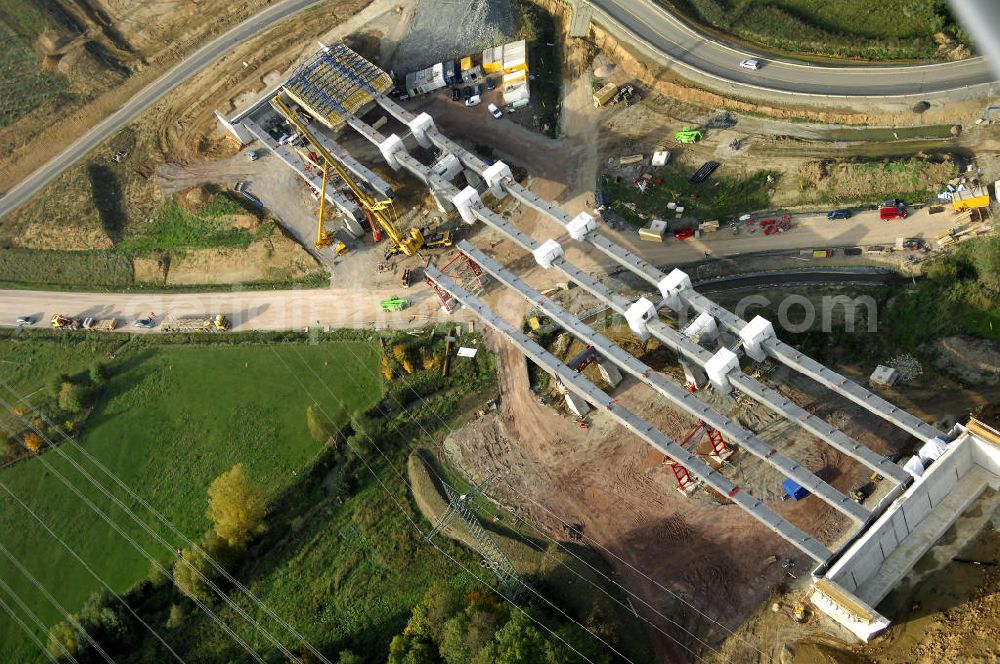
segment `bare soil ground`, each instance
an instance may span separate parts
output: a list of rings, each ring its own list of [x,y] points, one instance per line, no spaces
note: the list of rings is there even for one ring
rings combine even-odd
[[[723,646],[718,654],[705,660],[714,664],[769,664],[776,662],[795,664],[933,664],[940,662],[984,663],[995,662],[1000,654],[1000,568],[955,562],[952,557],[994,563],[1000,558],[999,516],[997,494],[988,491],[975,502],[879,607],[882,612],[893,617],[894,624],[867,645],[860,645],[825,617],[813,614],[805,625],[793,622],[787,610],[772,611],[772,603],[787,607],[807,599],[808,584],[796,582],[775,591]]]
[[[179,0],[111,0],[107,2],[52,2],[43,9],[58,17],[53,21],[66,27],[60,31],[43,33],[36,48],[45,57],[45,66],[53,67],[70,78],[72,94],[50,108],[40,108],[0,131],[0,191],[5,190],[46,161],[130,97],[212,36],[220,33],[266,7],[269,0],[249,0],[236,4],[222,0],[205,0],[195,3]]]

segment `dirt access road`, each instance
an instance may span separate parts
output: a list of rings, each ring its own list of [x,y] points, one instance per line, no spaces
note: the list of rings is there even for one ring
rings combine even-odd
[[[223,313],[231,317],[233,331],[300,329],[315,325],[337,328],[382,329],[413,327],[439,320],[462,321],[472,318],[466,313],[446,314],[432,290],[425,288],[406,290],[371,289],[359,286],[354,288],[272,291],[238,291],[211,293],[149,293],[133,294],[97,293],[69,293],[38,291],[0,291],[0,325],[14,326],[18,316],[31,316],[39,327],[47,326],[52,316],[58,313],[73,317],[118,318],[120,331],[157,332],[158,327],[148,330],[135,330],[132,322],[154,311],[158,321],[173,317]],[[400,312],[382,312],[379,301],[396,295],[410,300],[410,307]]]

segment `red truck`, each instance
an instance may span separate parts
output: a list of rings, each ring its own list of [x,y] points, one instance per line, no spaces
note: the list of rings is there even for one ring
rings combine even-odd
[[[879,215],[882,220],[905,219],[908,213],[904,203],[900,202],[884,203],[879,209]]]

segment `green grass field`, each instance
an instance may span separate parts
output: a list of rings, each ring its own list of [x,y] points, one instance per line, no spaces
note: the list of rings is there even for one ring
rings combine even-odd
[[[0,52],[0,128],[9,126],[25,115],[46,104],[57,100],[69,90],[69,81],[65,76],[41,70],[39,59],[32,47],[35,38],[44,31],[54,27],[51,16],[34,3],[21,0],[1,0],[0,5],[0,42],[4,45]]]
[[[157,250],[179,250],[201,248],[227,248],[246,249],[256,237],[269,235],[274,229],[273,224],[265,225],[256,234],[241,228],[224,228],[218,219],[225,215],[248,214],[248,210],[235,200],[224,194],[217,194],[204,211],[199,214],[189,213],[171,200],[162,206],[154,224],[128,237],[115,248],[126,255],[142,255]]]
[[[330,449],[277,500],[269,520],[269,530],[234,573],[263,602],[337,662],[337,652],[348,648],[370,662],[385,661],[390,639],[404,628],[410,612],[431,584],[441,580],[464,584],[471,580],[460,567],[422,540],[413,522],[426,532],[431,526],[422,519],[404,483],[406,458],[414,446],[438,444],[460,415],[489,398],[495,373],[492,355],[482,352],[474,361],[453,362],[450,377],[444,380],[439,365],[394,379],[383,406],[354,421],[355,433]],[[163,633],[185,661],[246,662],[247,654],[202,613],[178,597],[173,589],[165,586],[138,607],[145,619],[158,628],[166,622],[171,604],[187,605],[189,609],[183,623]],[[219,607],[219,615],[253,646],[274,656],[266,661],[284,661],[259,633],[249,627],[228,607]],[[490,582],[493,576],[479,567],[479,556],[444,537],[437,544],[476,575]],[[169,655],[146,633],[131,654],[135,661],[161,661]],[[445,346],[440,334],[431,342],[401,333],[386,342],[391,349],[396,343],[414,344],[439,357]],[[242,596],[235,600],[255,617],[273,628],[274,622]],[[298,375],[310,375],[310,357],[294,357],[289,361]],[[279,637],[291,649],[296,641],[278,628]],[[477,345],[482,342],[465,336],[462,343]],[[401,400],[406,409],[396,409]]]
[[[305,411],[314,400],[343,417],[372,405],[382,394],[377,345],[355,342],[324,342],[317,344],[180,346],[145,343],[121,346],[111,366],[114,374],[104,389],[80,439],[85,449],[159,510],[188,536],[198,537],[207,529],[205,490],[212,479],[238,462],[244,463],[253,479],[273,495],[288,487],[323,449],[307,430]],[[168,562],[174,557],[95,489],[56,451],[47,451],[41,459],[31,459],[0,472],[0,482],[20,497],[118,593],[146,576],[150,564],[53,475],[57,469],[129,533],[147,551]],[[5,546],[71,611],[78,610],[87,596],[101,585],[0,488],[0,533],[17,533],[17,537],[4,537]],[[122,340],[69,343],[57,341],[0,342],[0,365],[4,379],[21,395],[40,389],[55,371],[80,372]],[[33,662],[44,658],[5,614],[0,617],[0,640],[4,661]],[[24,597],[47,625],[62,617],[6,560],[0,559],[0,576]],[[67,444],[59,449],[109,486],[111,482],[74,448]],[[183,544],[165,526],[155,527],[173,546]]]
[[[781,52],[810,54],[839,58],[855,58],[875,60],[896,59],[934,59],[939,57],[933,36],[937,31],[951,33],[964,42],[965,36],[948,15],[946,4],[937,0],[887,0],[877,3],[860,0],[840,0],[833,2],[822,0],[657,0],[663,5],[677,10],[698,22],[742,40]]]

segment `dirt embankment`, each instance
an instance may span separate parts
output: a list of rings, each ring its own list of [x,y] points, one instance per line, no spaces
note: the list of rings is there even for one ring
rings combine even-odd
[[[270,0],[248,0],[236,4],[223,0],[150,0],[110,0],[106,2],[61,0],[45,5],[42,10],[58,15],[59,30],[47,30],[37,39],[36,50],[43,56],[42,67],[67,75],[71,90],[58,101],[33,110],[16,122],[0,130],[0,191],[6,190],[54,156],[90,128],[122,106],[125,101],[207,41],[272,4]],[[287,21],[281,26],[286,34],[297,28],[299,43],[328,28],[366,4],[362,2],[323,3],[299,16],[312,15],[311,24]],[[242,46],[241,59],[255,64],[289,43],[279,35],[277,44],[252,39]],[[191,114],[210,114],[214,107],[210,99],[206,108],[189,106],[185,109]],[[215,91],[233,83],[232,76],[221,76]],[[230,71],[244,76],[257,70],[252,65],[247,72]],[[256,43],[256,50],[246,49],[249,43]]]
[[[940,339],[934,343],[930,349],[935,357],[935,367],[970,385],[997,385],[1000,381],[1000,343],[985,339],[980,339],[963,335]]]

